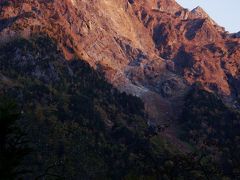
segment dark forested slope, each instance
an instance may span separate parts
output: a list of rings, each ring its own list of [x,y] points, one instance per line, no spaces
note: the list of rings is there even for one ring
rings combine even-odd
[[[1,96],[7,96],[16,100],[19,106],[21,116],[17,119],[17,125],[26,133],[28,146],[31,150],[21,163],[15,167],[24,171],[23,177],[33,179],[128,179],[150,179],[172,179],[177,177],[186,179],[192,177],[203,179],[208,177],[217,178],[221,173],[203,166],[197,159],[180,153],[172,146],[157,135],[152,134],[146,123],[143,104],[138,98],[119,92],[104,80],[100,74],[96,72],[81,60],[66,61],[49,38],[40,36],[29,40],[19,39],[0,47],[0,88]],[[0,117],[0,121],[4,122],[7,118]]]
[[[182,138],[192,144],[202,155],[206,162],[213,161],[217,163],[219,167],[223,171],[225,175],[231,177],[231,179],[239,179],[240,177],[240,133],[240,114],[237,110],[227,106],[223,103],[221,99],[214,94],[208,92],[204,90],[197,84],[189,93],[185,100],[185,106],[180,121],[182,128]]]

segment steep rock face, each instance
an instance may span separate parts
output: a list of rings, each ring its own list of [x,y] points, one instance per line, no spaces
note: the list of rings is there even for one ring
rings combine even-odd
[[[240,38],[230,36],[212,20],[208,16],[202,9],[198,8],[192,11],[183,8],[173,0],[121,0],[117,1],[111,0],[43,0],[25,0],[11,1],[6,0],[1,2],[0,27],[0,42],[3,43],[19,37],[28,38],[40,33],[46,34],[55,40],[67,59],[72,59],[75,55],[85,60],[92,66],[104,73],[109,82],[123,91],[139,96],[144,100],[146,108],[150,115],[149,120],[156,121],[172,119],[170,115],[178,113],[182,104],[182,98],[191,84],[200,81],[207,90],[216,92],[224,97],[238,96],[239,89],[237,85],[239,81]]]
[[[236,95],[233,87],[229,81],[239,79],[239,64],[240,60],[239,53],[240,52],[239,45],[240,41],[237,35],[231,36],[221,27],[214,22],[200,6],[191,11],[182,8],[174,1],[172,1],[170,12],[167,7],[163,12],[160,7],[159,10],[151,9],[141,5],[136,1],[136,5],[134,7],[135,13],[149,31],[152,36],[159,53],[159,56],[165,59],[168,59],[174,62],[175,66],[174,72],[177,74],[182,74],[185,80],[190,84],[198,81],[202,83],[206,90],[217,92],[219,95],[226,96]],[[163,5],[163,7],[169,5],[164,1],[160,1]],[[232,64],[230,68],[229,64]]]

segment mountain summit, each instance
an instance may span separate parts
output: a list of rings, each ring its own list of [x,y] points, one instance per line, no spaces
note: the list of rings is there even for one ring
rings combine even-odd
[[[198,7],[190,11],[182,7],[175,0],[0,0],[0,167],[0,179],[203,179],[240,179],[240,130],[240,33],[230,34],[212,20],[202,8]],[[19,107],[12,101],[8,101],[8,97],[14,98]]]
[[[108,81],[120,90],[140,97],[144,100],[146,108],[154,121],[161,121],[158,119],[171,119],[167,113],[178,112],[181,106],[183,96],[194,83],[199,82],[205,90],[216,93],[229,103],[235,100],[239,92],[240,40],[238,36],[231,36],[220,27],[206,14],[202,8],[198,7],[191,11],[183,8],[173,0],[106,0],[96,1],[64,0],[60,1],[56,0],[32,0],[10,1],[1,1],[0,28],[0,42],[4,43],[20,37],[29,38],[38,34],[46,34],[56,42],[66,58],[70,60],[76,56],[86,61],[93,67],[104,74]]]

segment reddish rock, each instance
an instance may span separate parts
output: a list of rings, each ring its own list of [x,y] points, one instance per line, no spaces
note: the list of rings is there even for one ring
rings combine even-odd
[[[146,103],[146,108],[154,120],[166,120],[170,119],[169,113],[177,113],[181,112],[182,99],[191,84],[201,82],[204,88],[219,94],[224,98],[234,99],[240,91],[239,80],[240,46],[240,38],[236,35],[231,35],[218,25],[199,7],[191,11],[183,8],[173,0],[90,0],[24,0],[10,1],[0,4],[0,43],[4,43],[15,38],[23,37],[27,38],[39,34],[45,34],[54,39],[65,56],[69,60],[77,56],[85,60],[95,68],[104,73],[109,82],[121,90],[141,97]]]

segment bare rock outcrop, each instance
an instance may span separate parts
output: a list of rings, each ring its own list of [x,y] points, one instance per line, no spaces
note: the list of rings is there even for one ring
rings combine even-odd
[[[171,115],[181,112],[182,98],[192,84],[196,82],[201,82],[204,88],[217,93],[224,98],[232,98],[237,97],[240,90],[238,84],[239,80],[240,48],[240,39],[236,36],[232,37],[219,26],[199,7],[191,11],[183,8],[173,0],[76,0],[5,0],[0,3],[0,43],[4,43],[13,39],[20,37],[28,38],[38,34],[44,34],[54,39],[66,58],[70,60],[76,55],[104,74],[108,81],[121,90],[141,97],[144,101],[152,121],[166,121],[172,119]]]

